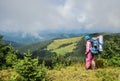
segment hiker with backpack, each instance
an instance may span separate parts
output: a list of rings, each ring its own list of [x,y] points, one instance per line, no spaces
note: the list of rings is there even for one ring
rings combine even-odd
[[[86,57],[86,69],[89,69],[91,64],[92,64],[92,69],[96,69],[96,65],[94,57],[94,55],[98,55],[99,53],[99,52],[103,51],[103,36],[102,35],[98,35],[100,36],[90,38],[90,36],[88,35],[85,36],[86,44],[86,53],[85,51]]]
[[[85,58],[86,62],[86,68],[85,66],[86,70],[90,69],[92,63],[92,69],[95,69],[96,67],[95,59],[93,54],[91,52],[92,44],[90,38],[90,36],[88,35],[85,36],[86,44],[86,51],[85,52],[86,56],[86,60]]]

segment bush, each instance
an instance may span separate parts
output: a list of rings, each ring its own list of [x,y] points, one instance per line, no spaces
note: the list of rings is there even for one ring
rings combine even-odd
[[[113,56],[111,60],[110,58],[110,62],[109,65],[113,66],[117,67],[115,66],[120,67],[120,56],[114,56],[114,58]]]
[[[52,62],[52,68],[57,69],[61,69],[59,68],[67,66],[71,65],[71,59],[68,57],[63,56],[65,55],[61,55],[53,54],[55,55],[51,56]]]
[[[119,67],[120,65],[120,38],[113,38],[111,37],[110,39],[105,41],[104,47],[104,51],[100,54],[100,58],[104,59],[105,61],[106,59],[106,65],[110,66],[114,66],[117,67],[115,66]]]
[[[23,80],[21,81],[47,81],[46,72],[46,68],[44,66],[44,64],[43,64],[39,66],[38,65],[38,59],[36,58],[37,59],[33,59],[32,60],[31,55],[29,51],[27,54],[26,53],[23,60],[19,60],[17,64],[15,66],[16,71],[21,77],[18,78]]]
[[[6,66],[9,67],[13,67],[14,65],[17,61],[17,51],[14,50],[12,46],[9,46],[9,50],[5,58],[6,62]]]
[[[7,69],[8,67],[12,67],[17,60],[17,51],[14,50],[12,46],[2,45],[0,45],[0,69]]]

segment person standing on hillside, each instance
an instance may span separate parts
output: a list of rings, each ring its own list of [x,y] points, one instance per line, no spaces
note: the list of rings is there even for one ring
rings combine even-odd
[[[86,51],[85,52],[86,56],[86,60],[85,58],[86,62],[86,68],[85,66],[86,70],[90,69],[92,63],[92,69],[94,70],[96,66],[95,62],[94,55],[93,56],[90,50],[92,46],[90,39],[90,36],[88,35],[85,36],[86,44]]]

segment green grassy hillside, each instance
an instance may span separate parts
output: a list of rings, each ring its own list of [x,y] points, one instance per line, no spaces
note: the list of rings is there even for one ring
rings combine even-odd
[[[47,45],[48,45],[54,40],[49,40],[47,41],[39,42],[37,43],[24,46],[23,46],[17,49],[21,52],[21,53],[26,52],[29,50],[32,52],[38,50],[43,49],[47,47]]]
[[[77,43],[81,40],[82,36],[80,37],[76,37],[64,39],[59,39],[55,40],[49,45],[48,45],[46,49],[56,53],[59,54],[65,54],[71,52],[73,52],[76,47]]]

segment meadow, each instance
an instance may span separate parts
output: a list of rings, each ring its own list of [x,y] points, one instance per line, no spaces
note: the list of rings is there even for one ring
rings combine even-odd
[[[47,70],[47,74],[46,74],[49,80],[50,81],[120,81],[120,68],[118,67],[114,68],[116,67],[113,67],[99,68],[95,70],[85,70],[84,65],[85,64],[76,63],[78,64],[74,64],[70,66],[63,68],[59,69]],[[10,69],[8,70],[4,70],[0,71],[0,81],[9,81],[9,80],[12,74],[13,76],[14,74],[14,78],[19,76],[20,75],[16,74],[14,69]]]
[[[72,37],[74,38],[60,39],[54,40],[52,43],[47,46],[47,50],[51,50],[51,51],[56,53],[59,54],[63,54],[63,55],[70,52],[73,52],[76,47],[76,44],[80,41],[82,37]]]

